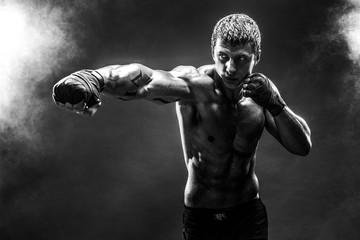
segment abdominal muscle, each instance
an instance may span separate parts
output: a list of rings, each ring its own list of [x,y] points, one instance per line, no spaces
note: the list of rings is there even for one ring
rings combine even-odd
[[[254,171],[255,160],[254,153],[248,154],[245,156],[235,153],[227,153],[222,156],[210,157],[205,157],[199,152],[197,156],[194,156],[187,161],[188,177],[185,189],[185,205],[190,207],[203,208],[224,208],[233,206],[243,202],[245,202],[258,197],[258,181]]]
[[[250,100],[242,102],[236,109],[227,105],[221,105],[217,108],[207,105],[203,108],[199,105],[186,104],[178,105],[177,110],[186,166],[188,171],[188,177],[185,189],[185,205],[189,207],[204,208],[224,208],[233,206],[259,197],[258,194],[259,187],[257,178],[255,174],[256,151],[258,145],[258,141],[262,133],[264,125],[264,116],[261,108],[253,104]]]

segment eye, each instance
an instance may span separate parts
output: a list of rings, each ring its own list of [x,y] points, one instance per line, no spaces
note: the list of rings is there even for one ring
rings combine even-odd
[[[229,58],[226,54],[222,53],[218,53],[220,54],[218,56],[221,61],[227,61]]]
[[[244,55],[245,56],[241,56],[237,57],[237,61],[244,62],[249,60],[249,57],[248,57]]]

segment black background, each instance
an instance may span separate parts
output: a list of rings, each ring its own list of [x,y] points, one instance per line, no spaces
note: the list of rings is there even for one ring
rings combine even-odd
[[[6,97],[11,99],[11,106],[3,107],[0,120],[0,239],[85,239],[181,239],[183,192],[186,175],[174,105],[159,106],[145,101],[124,102],[104,97],[102,107],[93,118],[87,118],[62,110],[51,101],[51,89],[54,83],[71,72],[85,68],[97,68],[110,64],[142,63],[152,68],[169,70],[179,65],[199,66],[211,63],[210,38],[214,24],[225,15],[236,12],[246,13],[256,20],[262,33],[262,58],[255,70],[263,73],[275,82],[287,104],[298,114],[306,119],[312,131],[313,150],[306,158],[290,154],[265,131],[261,139],[257,159],[257,173],[260,183],[260,195],[267,207],[270,225],[269,230],[270,239],[329,239],[360,239],[359,142],[359,94],[359,64],[348,57],[350,50],[338,24],[339,19],[355,10],[346,1],[272,0],[172,1],[168,0],[38,1],[1,2],[10,5],[14,2],[28,15],[28,27],[33,33],[26,36],[26,41],[33,43],[27,55],[15,58],[7,75],[2,74],[1,81],[15,88]]]

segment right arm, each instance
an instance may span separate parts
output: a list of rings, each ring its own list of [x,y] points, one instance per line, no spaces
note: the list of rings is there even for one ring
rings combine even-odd
[[[187,99],[192,98],[189,85],[189,76],[185,76],[179,77],[179,71],[175,70],[169,72],[161,70],[154,70],[140,64],[130,64],[128,65],[118,65],[108,66],[97,70],[102,76],[105,83],[105,87],[102,93],[107,96],[114,97],[123,100],[143,99],[163,103],[168,103],[183,99]]]
[[[55,103],[69,110],[86,115],[93,115],[101,105],[100,98],[100,90],[104,95],[124,100],[143,99],[152,101],[158,103],[169,103],[184,99],[193,99],[193,95],[191,91],[190,83],[194,75],[199,73],[192,67],[178,67],[171,71],[155,70],[149,68],[143,65],[134,63],[126,65],[113,65],[94,70],[79,71],[64,78],[54,85],[53,96]]]

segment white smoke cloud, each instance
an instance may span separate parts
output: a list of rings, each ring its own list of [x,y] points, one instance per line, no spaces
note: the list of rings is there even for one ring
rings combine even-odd
[[[345,44],[347,48],[347,58],[353,62],[349,67],[349,71],[342,76],[343,86],[343,93],[340,100],[347,103],[348,113],[346,117],[347,135],[349,137],[348,142],[358,144],[359,140],[358,136],[359,130],[359,123],[358,118],[360,111],[359,103],[360,99],[360,0],[346,0],[344,6],[340,11],[339,18],[335,20],[336,22],[336,27]]]
[[[0,4],[0,13],[1,17],[0,30],[1,34],[0,49],[0,132],[7,135],[8,139],[38,140],[40,136],[37,130],[37,126],[41,123],[40,119],[46,105],[37,94],[39,86],[47,81],[51,80],[50,76],[67,59],[74,57],[79,51],[78,47],[72,38],[71,33],[71,24],[69,20],[70,16],[74,15],[74,11],[67,9],[66,11],[60,7],[54,7],[49,4],[45,5],[33,4],[29,1],[2,1]]]
[[[339,18],[338,22],[340,33],[344,37],[349,49],[348,55],[350,59],[357,63],[360,63],[360,0],[347,0],[347,3],[350,10],[346,12]]]

